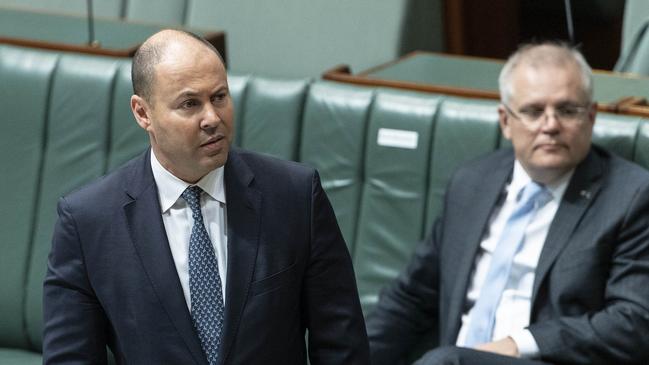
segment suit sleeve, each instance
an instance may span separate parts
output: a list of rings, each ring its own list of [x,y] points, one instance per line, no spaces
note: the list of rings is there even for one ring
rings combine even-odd
[[[413,352],[422,336],[432,334],[437,338],[438,318],[439,289],[436,284],[439,280],[437,260],[438,256],[436,244],[440,238],[441,224],[439,218],[434,224],[432,234],[418,245],[411,260],[406,269],[394,282],[382,290],[377,307],[368,317],[367,328],[371,351],[372,365],[393,365],[403,363],[407,355]]]
[[[539,345],[542,359],[550,362],[582,364],[616,364],[637,363],[649,359],[649,341],[646,334],[649,333],[649,187],[646,183],[636,194],[630,206],[626,207],[621,223],[610,240],[611,253],[603,307],[597,311],[559,317],[551,320],[546,320],[530,325],[529,329]]]
[[[102,309],[95,296],[88,279],[84,262],[83,254],[75,220],[70,208],[65,199],[61,198],[58,205],[58,220],[55,227],[44,286],[43,303],[44,319],[43,364],[106,364],[106,339],[107,321]]]
[[[308,331],[308,348],[311,365],[327,364],[354,365],[369,364],[369,351],[365,326],[350,256],[339,228],[332,208],[326,195],[321,186],[317,171],[313,177],[311,187],[311,242],[309,262],[304,279],[305,318]]]

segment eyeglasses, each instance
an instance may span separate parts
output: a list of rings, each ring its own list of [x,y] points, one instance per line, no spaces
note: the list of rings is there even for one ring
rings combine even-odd
[[[556,120],[563,123],[579,123],[583,120],[582,116],[588,112],[592,104],[581,105],[577,104],[568,103],[553,107],[554,110],[553,115]],[[515,118],[531,126],[536,126],[540,124],[544,116],[549,116],[546,107],[532,106],[525,107],[515,113],[508,105],[503,103],[503,105],[507,112]]]

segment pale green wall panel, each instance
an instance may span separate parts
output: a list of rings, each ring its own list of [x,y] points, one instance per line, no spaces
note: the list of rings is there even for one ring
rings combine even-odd
[[[233,71],[270,76],[299,77],[320,75],[323,71],[340,64],[349,64],[355,72],[396,59],[404,51],[419,49],[438,50],[442,48],[441,0],[391,0],[385,1],[363,0],[279,0],[269,1],[239,0],[190,0],[187,12],[186,25],[201,28],[222,29],[226,31],[229,66]]]

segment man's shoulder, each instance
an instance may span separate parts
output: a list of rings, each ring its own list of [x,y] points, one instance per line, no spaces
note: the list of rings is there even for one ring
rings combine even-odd
[[[138,165],[142,164],[144,159],[149,155],[145,153],[130,160],[113,171],[106,174],[66,194],[64,198],[69,204],[82,206],[91,205],[97,205],[103,202],[107,204],[115,203],[121,205],[121,201],[115,198],[120,195],[125,195],[125,190],[132,180],[133,172]]]
[[[495,168],[505,165],[513,167],[514,156],[512,148],[501,148],[496,150],[469,160],[465,162],[455,171],[454,175],[466,178],[473,176],[477,176],[478,177],[493,173]]]
[[[275,178],[280,178],[292,176],[312,176],[315,172],[314,168],[303,163],[288,160],[284,160],[273,156],[252,151],[240,149],[235,149],[231,152],[233,157],[232,162],[238,165],[242,162],[249,168],[256,177],[261,177],[265,176]]]
[[[602,148],[594,146],[591,152],[602,162],[602,170],[605,177],[608,180],[613,184],[619,184],[620,186],[639,183],[640,184],[645,184],[649,183],[649,170],[635,163],[617,155],[613,154]]]

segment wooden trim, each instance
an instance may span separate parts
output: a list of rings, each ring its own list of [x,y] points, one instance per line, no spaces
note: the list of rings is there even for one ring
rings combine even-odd
[[[640,116],[641,117],[649,118],[649,108],[647,107],[630,107],[622,109],[618,112],[621,114],[628,115]]]
[[[427,84],[421,84],[410,82],[386,80],[368,77],[367,74],[380,70],[399,61],[397,60],[372,68],[357,75],[351,75],[351,68],[347,65],[339,65],[331,69],[324,72],[321,77],[325,80],[370,87],[389,87],[399,89],[433,93],[457,96],[461,97],[499,100],[500,96],[498,91],[476,89]],[[644,98],[623,98],[612,103],[598,103],[597,107],[598,111],[603,112],[649,117],[649,106]],[[452,56],[455,57],[469,59],[478,59],[496,61],[500,60],[469,56]],[[434,53],[415,51],[404,56],[401,60],[422,53]],[[610,72],[597,70],[593,72],[611,73]]]
[[[637,115],[645,117],[649,117],[649,104],[646,98],[640,97],[626,97],[621,99],[617,102],[616,109],[617,113]]]
[[[85,45],[60,43],[8,37],[4,36],[0,36],[0,43],[9,44],[18,46],[68,52],[74,52],[97,55],[117,57],[132,57],[139,47],[139,43],[125,48],[117,49],[102,48],[100,44],[96,45]],[[224,32],[210,32],[203,35],[205,39],[213,45],[220,52],[225,62],[226,59],[225,36]]]
[[[352,75],[349,73],[350,67],[345,65],[340,65],[326,72],[322,76],[323,79],[327,80],[347,83],[366,86],[383,87],[389,87],[401,89],[445,94],[466,97],[472,97],[488,99],[499,99],[499,92],[475,89],[471,89],[455,87],[426,84],[378,79]]]
[[[96,47],[88,45],[75,45],[71,44],[57,43],[24,39],[12,38],[0,36],[0,43],[8,44],[25,47],[45,49],[58,51],[75,52],[98,55],[118,57],[129,57],[133,55],[137,49],[138,45],[123,49],[106,49],[99,46]]]
[[[58,51],[83,53],[97,55],[117,57],[132,57],[141,44],[135,44],[121,48],[102,48],[101,43],[94,45],[44,41],[34,39],[10,37],[0,35],[0,43],[8,44],[25,47],[36,48]],[[174,27],[177,29],[185,29],[196,33],[202,36],[218,50],[227,66],[226,40],[224,31],[209,31],[202,29],[179,27]],[[62,13],[20,6],[0,6],[0,11],[5,10],[17,12],[34,13],[42,15],[66,19],[73,19],[76,21],[85,21],[86,17],[76,14],[61,12]],[[161,31],[165,26],[158,23],[135,20],[120,19],[102,16],[94,16],[95,22],[100,21],[114,24],[115,26],[119,26],[123,24],[127,26],[131,24],[135,25],[159,27]]]

